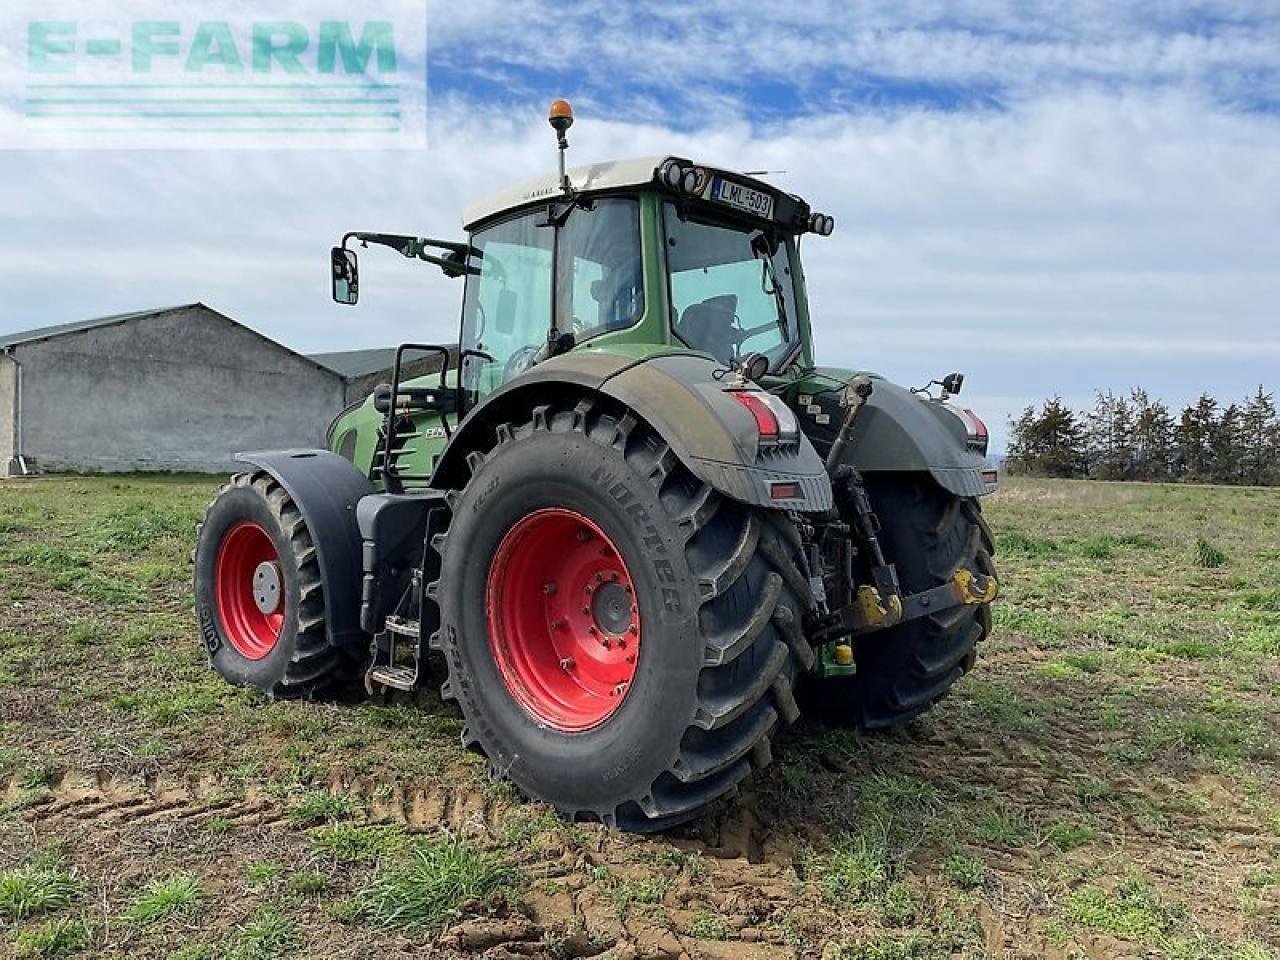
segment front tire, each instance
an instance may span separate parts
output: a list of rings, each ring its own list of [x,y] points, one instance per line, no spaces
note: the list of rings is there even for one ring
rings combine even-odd
[[[214,670],[232,684],[252,687],[277,698],[307,695],[338,678],[346,661],[342,653],[330,644],[326,632],[324,598],[314,544],[304,519],[285,489],[266,472],[236,474],[210,505],[198,529],[194,563],[196,606],[202,642]]]
[[[630,414],[583,402],[576,406],[538,407],[526,423],[498,427],[495,447],[469,456],[473,476],[455,500],[453,521],[443,546],[441,646],[450,672],[444,695],[457,700],[466,719],[464,742],[485,752],[495,770],[528,794],[552,804],[563,813],[643,832],[684,822],[770,759],[770,735],[799,714],[791,691],[795,676],[813,660],[799,629],[808,587],[795,562],[800,541],[786,516],[725,500],[685,470],[662,439]],[[613,600],[633,597],[635,606],[599,609],[585,585],[604,584]],[[592,646],[602,639],[628,641],[621,649]]]

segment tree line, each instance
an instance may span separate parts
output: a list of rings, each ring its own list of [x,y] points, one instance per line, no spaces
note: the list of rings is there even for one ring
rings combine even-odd
[[[1175,415],[1168,405],[1139,388],[1128,393],[1098,392],[1092,409],[1075,412],[1058,397],[1028,407],[1010,421],[1011,436],[1004,466],[1010,471],[1050,477],[1086,477],[1105,480],[1171,481],[1265,485],[1280,485],[1280,424],[1273,395],[1260,388],[1243,401],[1224,405],[1206,393]]]

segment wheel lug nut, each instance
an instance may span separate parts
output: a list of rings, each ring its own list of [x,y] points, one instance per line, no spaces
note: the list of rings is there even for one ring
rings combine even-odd
[[[632,635],[638,635],[638,625],[632,624],[628,629]]]
[[[603,582],[604,578],[603,573],[597,572],[594,576],[594,580],[598,583]]]
[[[557,618],[550,622],[551,629],[562,630],[567,626],[567,621],[562,618]]]
[[[585,606],[581,608],[581,613],[584,615],[588,615],[590,612],[590,608]]]
[[[543,593],[549,595],[554,594],[557,589],[557,585],[553,582],[546,582],[543,587]]]
[[[568,657],[560,660],[559,662],[562,669],[566,670],[570,670],[574,668],[576,664],[574,658]]]

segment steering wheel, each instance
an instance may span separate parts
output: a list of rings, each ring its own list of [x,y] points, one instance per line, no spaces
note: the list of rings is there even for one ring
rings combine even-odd
[[[526,346],[518,349],[510,356],[504,367],[502,382],[507,383],[534,366],[534,359],[541,348],[537,346]]]

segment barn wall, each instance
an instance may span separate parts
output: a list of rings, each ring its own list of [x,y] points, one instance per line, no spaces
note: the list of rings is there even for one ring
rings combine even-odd
[[[42,470],[167,470],[224,471],[232,468],[234,452],[270,448],[323,446],[325,427],[344,405],[343,379],[213,313],[195,308],[65,335],[16,348],[23,367],[24,450]]]
[[[11,357],[0,355],[0,476],[5,476],[14,471],[14,466],[11,462],[15,454],[16,413],[15,409],[16,387],[16,367]]]

